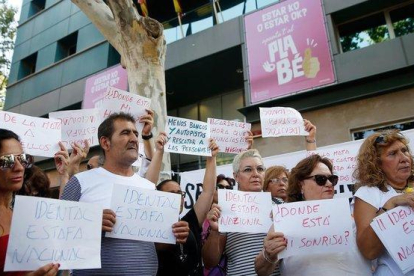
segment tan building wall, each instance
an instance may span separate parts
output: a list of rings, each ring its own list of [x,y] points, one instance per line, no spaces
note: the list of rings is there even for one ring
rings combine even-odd
[[[351,102],[308,112],[303,112],[302,116],[316,125],[317,129],[317,145],[320,147],[352,140],[352,131],[357,130],[374,128],[401,122],[405,122],[414,120],[414,88],[409,89]],[[258,138],[254,140],[254,147],[258,149],[264,157],[302,150],[305,149],[305,142],[303,137],[282,137],[278,138]],[[252,126],[253,130],[260,129],[260,123],[257,123]]]

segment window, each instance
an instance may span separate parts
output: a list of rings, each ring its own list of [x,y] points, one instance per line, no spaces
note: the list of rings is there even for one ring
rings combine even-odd
[[[398,129],[402,131],[412,129],[414,129],[414,121],[410,121],[412,122],[409,122],[394,124],[380,127],[371,129],[368,129],[356,131],[352,133],[353,139],[356,140],[364,139],[368,137],[372,134],[377,131],[388,129]]]
[[[34,73],[36,69],[37,56],[37,52],[21,60],[20,63],[18,75],[18,79],[21,79]]]
[[[339,42],[343,53],[346,52],[363,48],[378,43],[414,32],[414,4],[412,0],[409,4],[405,4],[385,9],[372,13],[367,16],[361,17],[355,20],[341,22],[337,25],[337,29],[339,37]],[[337,15],[338,22],[342,20],[341,15]]]
[[[55,62],[56,62],[63,59],[76,53],[77,42],[78,32],[75,32],[63,38],[57,42],[57,49],[55,57]]]
[[[389,39],[390,38],[387,27],[384,15],[383,13],[378,13],[373,15],[366,17],[338,26],[338,30],[340,38],[340,42],[342,47],[343,52],[345,52],[369,46]]]
[[[28,17],[30,17],[36,14],[45,9],[46,0],[33,0],[30,2],[29,13]]]
[[[414,32],[414,2],[413,4],[399,8],[389,12],[394,32],[396,37],[399,37]]]

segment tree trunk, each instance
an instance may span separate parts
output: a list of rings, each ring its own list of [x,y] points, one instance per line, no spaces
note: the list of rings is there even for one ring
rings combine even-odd
[[[151,99],[151,107],[155,114],[153,131],[155,136],[160,131],[165,131],[167,113],[166,102],[165,74],[164,68],[166,49],[166,44],[163,33],[163,26],[156,20],[146,17],[140,16],[137,11],[131,0],[108,0],[108,5],[102,0],[72,0],[88,17],[114,48],[118,51],[121,56],[121,63],[127,69],[129,88],[130,92],[136,94],[147,97]],[[169,154],[164,154],[163,165],[163,171],[170,171],[170,161]]]

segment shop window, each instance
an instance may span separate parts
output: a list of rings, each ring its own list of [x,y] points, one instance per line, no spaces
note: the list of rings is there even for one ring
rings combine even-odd
[[[342,51],[345,52],[366,47],[390,39],[390,37],[386,23],[384,13],[382,12],[347,23],[338,26],[338,30],[340,38],[340,42],[342,47]]]
[[[57,49],[55,58],[55,62],[56,62],[63,59],[76,53],[77,44],[78,32],[75,32],[63,38],[57,42]]]
[[[404,35],[409,34],[414,32],[414,3],[400,8],[398,8],[389,12],[392,24],[396,38]]]
[[[37,56],[37,52],[21,60],[20,63],[18,75],[18,79],[21,79],[34,73],[35,73],[36,68]]]
[[[402,131],[412,129],[414,129],[414,121],[410,122],[408,122],[395,124],[384,126],[376,128],[362,130],[356,131],[352,133],[353,139],[353,140],[357,140],[364,139],[368,137],[374,133],[374,132],[389,129],[398,129]]]
[[[45,9],[46,1],[47,0],[32,0],[30,3],[29,13],[28,17],[30,17],[36,14]]]

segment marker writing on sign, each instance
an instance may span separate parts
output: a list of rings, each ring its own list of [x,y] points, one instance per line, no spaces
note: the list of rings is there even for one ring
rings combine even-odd
[[[66,249],[56,249],[45,246],[33,247],[35,246],[28,245],[24,250],[16,249],[13,250],[12,259],[12,263],[32,263],[35,261],[47,262],[51,262],[74,261],[87,259],[80,254],[80,248],[74,247]]]

